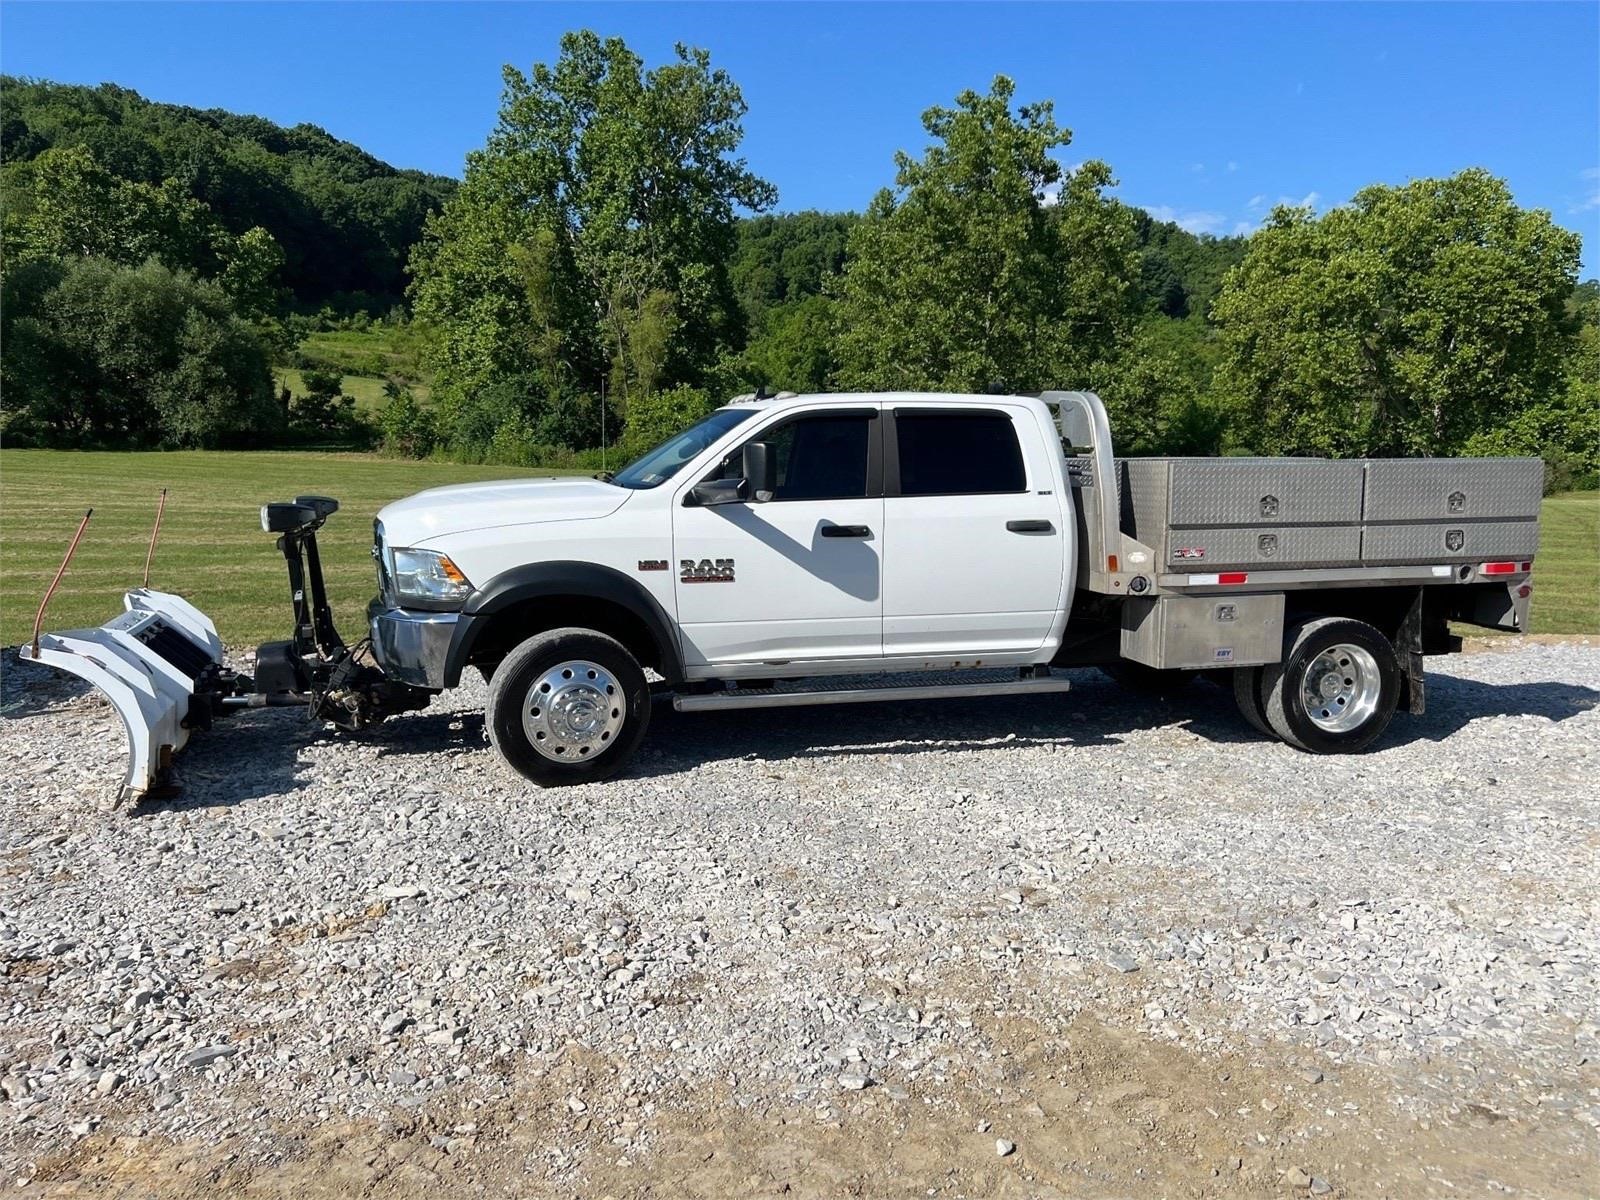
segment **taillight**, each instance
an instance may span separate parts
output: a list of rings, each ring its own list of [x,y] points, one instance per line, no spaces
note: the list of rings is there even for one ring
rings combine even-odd
[[[1479,572],[1484,575],[1503,575],[1516,573],[1519,565],[1515,562],[1494,562],[1482,564]]]
[[[1228,572],[1218,574],[1218,583],[1226,585],[1242,584],[1247,582],[1248,578],[1248,573],[1244,572]]]

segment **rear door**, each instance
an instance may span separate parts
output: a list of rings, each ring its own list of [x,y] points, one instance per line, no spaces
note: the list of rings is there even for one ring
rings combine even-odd
[[[883,508],[879,405],[870,403],[806,411],[777,419],[744,440],[767,442],[776,458],[777,488],[771,500],[704,507],[684,504],[681,496],[673,509],[677,602],[686,666],[749,665],[817,660],[875,659],[881,655]],[[738,476],[743,442],[714,470],[695,479]]]
[[[972,658],[987,654],[1030,651],[1044,646],[1059,616],[1065,581],[1066,531],[1062,528],[1061,501],[1036,436],[1018,436],[1035,422],[1030,409],[998,403],[994,406],[885,406],[884,654]]]

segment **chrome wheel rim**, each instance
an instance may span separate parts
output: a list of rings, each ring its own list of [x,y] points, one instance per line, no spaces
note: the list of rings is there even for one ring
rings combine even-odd
[[[623,689],[614,676],[598,663],[574,659],[549,668],[531,685],[522,708],[522,725],[529,742],[540,755],[554,762],[573,762],[594,758],[613,742],[626,719],[627,707]]]
[[[1301,692],[1305,710],[1312,723],[1321,730],[1332,733],[1346,732],[1360,727],[1376,712],[1382,688],[1382,680],[1375,657],[1364,648],[1351,644],[1337,644],[1321,651],[1307,667],[1303,676]]]

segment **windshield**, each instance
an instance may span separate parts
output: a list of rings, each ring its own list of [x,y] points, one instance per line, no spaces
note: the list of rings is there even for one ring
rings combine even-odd
[[[615,485],[632,489],[649,489],[658,486],[678,473],[684,465],[728,431],[754,415],[756,409],[720,409],[683,431],[669,438],[620,470],[609,480]]]

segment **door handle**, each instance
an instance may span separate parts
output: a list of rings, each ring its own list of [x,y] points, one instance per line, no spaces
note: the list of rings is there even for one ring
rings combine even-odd
[[[1048,520],[1038,519],[1024,520],[1009,520],[1006,524],[1006,529],[1011,532],[1020,533],[1054,533],[1053,524]]]
[[[824,524],[821,528],[821,536],[828,538],[866,538],[871,536],[871,531],[869,527],[864,525],[840,525]]]

